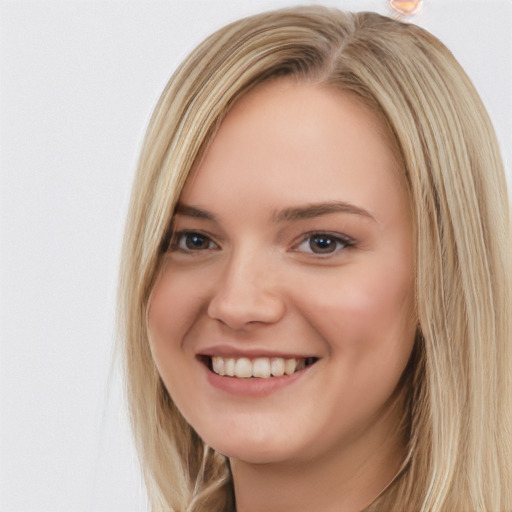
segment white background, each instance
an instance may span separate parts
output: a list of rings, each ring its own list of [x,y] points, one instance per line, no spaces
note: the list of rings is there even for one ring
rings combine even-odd
[[[264,9],[309,2],[235,0],[99,1],[0,1],[0,510],[4,512],[145,511],[144,495],[124,415],[118,373],[110,371],[114,324],[116,276],[124,219],[132,176],[143,130],[158,95],[175,66],[205,35],[231,20]],[[424,0],[423,10],[412,20],[426,27],[446,43],[471,75],[494,120],[510,175],[512,157],[512,2],[508,0]],[[389,15],[387,0],[322,2],[353,10],[375,10]]]

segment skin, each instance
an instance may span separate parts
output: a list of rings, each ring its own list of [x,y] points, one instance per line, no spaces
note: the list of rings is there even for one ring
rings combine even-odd
[[[238,512],[319,511],[354,512],[369,504],[394,477],[404,457],[404,439],[398,425],[403,407],[396,387],[410,357],[417,324],[414,302],[413,242],[407,196],[386,130],[378,117],[353,96],[330,88],[282,79],[257,87],[234,106],[222,124],[197,172],[186,183],[175,220],[176,235],[166,256],[151,297],[148,323],[153,356],[167,389],[182,413],[207,444],[230,458]],[[224,353],[295,354],[319,358],[292,383],[263,396],[234,395],[211,385],[206,367],[196,356],[217,350],[220,345]],[[323,233],[324,243],[311,235]]]

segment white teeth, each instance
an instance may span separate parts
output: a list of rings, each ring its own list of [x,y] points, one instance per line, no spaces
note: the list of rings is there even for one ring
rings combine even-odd
[[[228,376],[233,377],[235,374],[235,359],[233,358],[229,358],[225,359],[225,375]]]
[[[218,374],[223,376],[226,374],[225,371],[225,360],[221,357],[216,356],[212,358],[212,365],[214,372]]]
[[[248,378],[252,376],[252,366],[251,361],[247,358],[241,358],[236,361],[234,373],[236,377],[241,378]]]
[[[212,369],[217,375],[241,378],[249,378],[253,377],[266,379],[272,377],[280,377],[286,375],[288,376],[302,369],[306,366],[306,360],[293,358],[287,359],[278,357],[268,358],[263,357],[252,360],[246,357],[238,358],[226,358],[219,356],[214,356],[212,359]]]
[[[258,358],[253,361],[252,366],[252,376],[259,378],[269,378],[271,374],[271,364],[269,358]]]
[[[294,373],[296,368],[296,360],[294,359],[289,359],[285,361],[285,373],[286,375],[290,375]]]
[[[272,376],[283,376],[285,372],[285,363],[284,359],[280,358],[272,358],[271,363],[271,372]]]

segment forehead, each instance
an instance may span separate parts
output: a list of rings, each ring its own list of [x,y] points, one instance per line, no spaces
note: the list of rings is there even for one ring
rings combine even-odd
[[[279,79],[259,86],[237,102],[227,115],[210,145],[201,164],[187,182],[181,197],[194,202],[212,198],[237,199],[249,198],[259,191],[267,196],[269,202],[276,192],[282,201],[311,202],[329,200],[344,200],[343,194],[350,194],[365,184],[369,193],[377,193],[383,181],[398,183],[399,168],[387,128],[381,118],[353,95],[326,86],[298,83],[289,79]]]

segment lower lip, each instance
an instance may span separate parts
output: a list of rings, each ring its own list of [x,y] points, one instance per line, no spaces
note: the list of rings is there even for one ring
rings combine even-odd
[[[266,378],[241,378],[221,376],[213,372],[203,365],[204,370],[207,374],[207,379],[210,385],[217,389],[229,394],[251,397],[265,397],[304,378],[316,364],[316,362],[289,376],[276,377]]]

